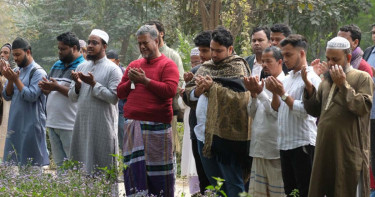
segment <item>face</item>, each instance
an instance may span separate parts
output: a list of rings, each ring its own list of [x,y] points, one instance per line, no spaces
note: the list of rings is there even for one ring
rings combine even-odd
[[[70,63],[72,62],[74,58],[73,53],[73,47],[71,47],[67,45],[66,45],[62,42],[59,41],[58,44],[58,50],[59,58],[62,62],[66,63]]]
[[[351,56],[349,53],[349,56],[345,54],[346,53],[342,50],[332,49],[327,49],[326,51],[326,55],[328,68],[330,68],[333,66],[337,65],[341,65],[344,69],[346,68],[349,61],[350,61]]]
[[[10,53],[10,49],[7,47],[2,47],[0,51],[0,57],[6,59],[4,60],[9,61]]]
[[[211,41],[210,45],[211,51],[211,57],[215,64],[223,60],[231,55],[232,55],[233,50],[233,46],[228,47],[228,48],[223,45],[221,45],[218,43],[212,40]]]
[[[190,58],[191,66],[194,67],[200,64],[201,63],[201,59],[200,58],[198,55],[192,55],[194,56],[190,56]]]
[[[105,53],[106,45],[103,45],[103,44],[100,37],[94,35],[90,35],[88,40],[87,43],[87,59],[92,60],[96,60],[100,58],[103,53]]]
[[[279,32],[271,32],[270,35],[271,42],[272,46],[276,46],[280,48],[279,42],[280,43],[284,38],[285,40],[285,37],[283,33]]]
[[[117,65],[121,64],[120,63],[120,60],[118,59],[108,59]]]
[[[372,36],[372,40],[375,44],[375,27],[373,27],[371,32]]]
[[[200,54],[199,53],[200,57],[200,58],[202,62],[209,61],[211,58],[211,51],[210,47],[200,46],[198,47]]]
[[[158,39],[152,39],[149,33],[148,33],[141,35],[137,36],[137,39],[140,52],[141,53],[143,58],[148,59],[153,59],[156,57],[158,48]]]
[[[358,39],[357,39],[353,41],[351,37],[351,33],[350,32],[340,31],[339,31],[337,35],[338,36],[346,38],[349,42],[351,46],[351,48],[353,51],[356,47],[357,49],[358,43]]]
[[[262,63],[263,71],[264,71],[266,75],[270,75],[276,77],[279,75],[282,70],[282,61],[281,59],[278,61],[274,58],[273,53],[271,50],[270,52],[264,53],[262,55]]]
[[[263,50],[270,46],[270,43],[267,37],[267,36],[263,30],[257,32],[252,35],[252,40],[251,44],[253,52],[256,54],[260,54],[264,51]]]
[[[23,67],[27,66],[28,58],[29,54],[30,56],[30,52],[28,49],[26,53],[23,49],[14,49],[13,51],[12,49],[12,54],[15,62],[16,62],[18,66],[22,68]]]
[[[303,53],[303,50],[299,48],[295,47],[294,48],[291,44],[287,44],[287,45],[281,48],[282,53],[283,57],[283,60],[289,70],[294,70],[299,69],[302,65],[302,60],[301,53]]]
[[[80,50],[80,52],[83,56],[85,60],[87,56],[87,47],[81,47]]]

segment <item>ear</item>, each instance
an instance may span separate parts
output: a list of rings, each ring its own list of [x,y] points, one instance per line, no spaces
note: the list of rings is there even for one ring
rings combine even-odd
[[[347,54],[347,59],[350,64],[352,56],[351,54]]]
[[[161,38],[163,38],[164,34],[164,32],[159,32]]]
[[[231,46],[229,48],[228,46],[228,51],[231,56],[233,54],[233,50],[234,48],[235,47]]]
[[[300,55],[302,58],[306,57],[306,53],[304,49],[301,49],[300,51]]]
[[[159,46],[160,41],[159,38],[157,38],[154,40],[157,46]]]
[[[358,47],[359,43],[359,40],[357,39],[353,41],[354,47],[354,48]]]
[[[104,44],[103,47],[105,51],[106,51],[106,50],[108,46],[107,44]]]
[[[280,59],[277,61],[279,66],[280,64],[282,66],[283,61],[284,60]]]

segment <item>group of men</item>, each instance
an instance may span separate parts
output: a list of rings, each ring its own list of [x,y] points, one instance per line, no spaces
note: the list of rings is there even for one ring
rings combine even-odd
[[[94,29],[88,37],[86,58],[81,47],[86,45],[71,31],[57,36],[59,59],[48,74],[33,60],[31,46],[24,38],[17,38],[10,44],[4,45],[1,50],[0,71],[6,81],[2,88],[3,100],[11,101],[4,155],[4,160],[23,165],[45,166],[49,164],[45,132],[48,127],[54,161],[60,166],[66,158],[82,162],[88,173],[93,173],[100,167],[113,167],[117,165],[113,154],[118,154],[119,141],[126,167],[124,171],[126,195],[149,194],[174,197],[176,137],[176,108],[173,104],[180,94],[191,110],[189,120],[191,139],[200,185],[200,193],[204,194],[206,186],[217,184],[216,176],[225,179],[222,190],[231,197],[247,190],[251,196],[291,196],[296,188],[301,196],[370,196],[369,182],[370,128],[374,130],[373,83],[372,76],[375,65],[375,47],[367,49],[364,54],[360,48],[361,32],[356,25],[343,26],[336,37],[327,42],[326,53],[327,61],[314,60],[309,67],[307,60],[308,41],[301,35],[293,34],[287,25],[277,23],[271,27],[255,27],[250,35],[254,55],[244,58],[237,55],[234,50],[234,39],[229,30],[222,27],[199,33],[193,41],[199,50],[200,64],[184,74],[180,56],[164,43],[165,30],[161,22],[153,21],[140,27],[136,33],[141,58],[133,61],[123,71],[119,65],[118,55],[108,50],[109,36],[104,30]],[[9,62],[10,52],[18,68],[13,68]],[[185,89],[179,89],[184,80],[186,84]],[[375,24],[372,31],[375,39]]]

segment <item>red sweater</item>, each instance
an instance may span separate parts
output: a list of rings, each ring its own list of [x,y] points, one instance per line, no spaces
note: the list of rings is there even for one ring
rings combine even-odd
[[[172,105],[172,99],[176,94],[179,78],[179,72],[177,66],[173,61],[162,54],[160,57],[153,59],[148,63],[145,58],[138,59],[130,63],[126,70],[120,83],[117,88],[117,94],[120,99],[127,99],[127,100],[124,106],[124,117],[131,119],[137,120],[167,123],[171,123],[173,114]],[[131,90],[131,82],[128,77],[129,68],[142,68],[147,78],[151,80],[147,86],[139,83],[135,84],[135,89]]]
[[[362,58],[362,61],[361,59],[360,63],[358,67],[358,70],[361,70],[370,74],[371,77],[373,77],[373,73],[370,65]]]

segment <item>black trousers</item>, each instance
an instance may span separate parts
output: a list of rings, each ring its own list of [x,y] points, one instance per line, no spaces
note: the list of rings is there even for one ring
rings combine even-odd
[[[200,189],[200,192],[203,196],[206,189],[205,188],[210,185],[209,181],[204,171],[203,167],[199,154],[198,150],[197,139],[191,139],[192,141],[192,147],[193,155],[195,160],[196,168],[198,176]]]
[[[291,194],[294,189],[299,189],[299,197],[307,197],[309,188],[311,174],[314,154],[314,146],[308,145],[289,150],[280,150],[280,156],[281,162],[282,174],[284,185],[285,194],[288,196],[293,196],[289,194]]]

